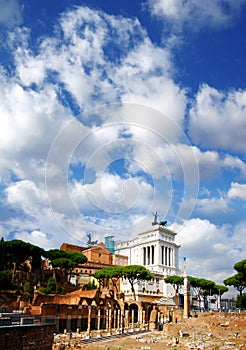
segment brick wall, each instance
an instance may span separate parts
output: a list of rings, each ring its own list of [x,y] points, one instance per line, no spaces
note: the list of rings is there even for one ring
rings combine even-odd
[[[0,349],[3,350],[52,350],[53,339],[54,337],[55,326],[51,325],[25,325],[23,326],[20,325],[16,326],[6,326],[0,327]]]

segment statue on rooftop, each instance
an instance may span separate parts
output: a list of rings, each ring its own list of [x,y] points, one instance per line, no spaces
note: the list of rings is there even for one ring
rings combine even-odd
[[[154,221],[152,223],[153,226],[158,224],[157,217],[158,219],[158,215],[157,210],[154,214],[152,211],[152,213],[154,217]]]
[[[157,217],[158,219],[159,214],[158,216],[157,210],[154,214],[152,211],[152,213],[154,217],[154,221],[152,222],[152,226],[156,225],[165,226],[167,225],[167,221],[162,221],[158,222]]]
[[[89,232],[88,234],[86,234],[88,238],[87,244],[88,246],[97,245],[98,241],[99,240],[93,241],[92,241],[91,237],[92,239],[92,236]]]

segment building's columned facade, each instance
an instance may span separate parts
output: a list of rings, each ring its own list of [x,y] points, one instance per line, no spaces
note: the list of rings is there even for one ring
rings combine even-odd
[[[147,268],[154,276],[153,280],[149,282],[145,281],[141,282],[135,287],[137,296],[142,297],[151,296],[155,298],[169,297],[173,290],[169,285],[165,284],[163,279],[170,275],[175,275],[179,274],[179,250],[180,246],[175,243],[175,239],[176,233],[158,224],[142,232],[132,239],[124,241],[115,242],[115,253],[118,254],[128,256],[128,265],[141,265]],[[127,285],[126,281],[122,281],[122,290],[127,294],[131,293]]]

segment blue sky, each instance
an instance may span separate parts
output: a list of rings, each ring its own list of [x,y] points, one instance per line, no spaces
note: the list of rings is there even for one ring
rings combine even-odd
[[[0,116],[1,120],[0,137],[0,222],[1,234],[6,239],[19,238],[47,248],[59,247],[63,241],[84,245],[87,240],[86,233],[91,233],[94,238],[103,242],[106,235],[114,235],[116,240],[130,238],[134,233],[150,226],[153,219],[152,212],[158,212],[160,220],[167,220],[169,227],[177,232],[177,243],[181,244],[180,257],[187,256],[187,268],[191,275],[212,279],[219,283],[232,274],[234,263],[246,258],[245,223],[246,177],[245,150],[246,113],[245,66],[245,38],[246,0],[209,1],[193,0],[99,1],[54,1],[0,0]]]

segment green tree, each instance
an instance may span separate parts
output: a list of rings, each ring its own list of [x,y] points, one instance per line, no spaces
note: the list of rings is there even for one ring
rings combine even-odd
[[[1,260],[0,265],[1,269],[8,269],[12,271],[12,281],[15,281],[17,271],[22,269],[22,267],[25,263],[25,260],[29,260],[31,264],[32,268],[41,268],[41,257],[45,251],[39,247],[23,241],[21,240],[15,240],[7,241],[1,240],[0,244],[0,248]]]
[[[202,278],[198,278],[190,276],[189,279],[190,285],[192,288],[194,292],[197,297],[199,305],[200,308],[201,306],[201,301],[203,300],[205,309],[207,306],[207,296],[212,294],[211,293],[215,286],[215,282]]]
[[[11,284],[11,279],[12,275],[10,270],[2,270],[4,271],[0,271],[0,291],[1,289],[4,290],[11,289],[12,285]]]
[[[242,273],[245,277],[246,280],[246,259],[245,259],[240,261],[236,263],[235,262],[234,268],[238,273]]]
[[[119,266],[109,266],[111,267],[104,268],[94,273],[94,277],[99,280],[99,286],[102,286],[104,282],[105,279],[109,280],[110,279],[117,292],[118,292],[118,287],[117,285],[120,278],[122,277],[123,273],[123,267]]]
[[[60,269],[62,272],[63,277],[63,281],[65,281],[66,273],[72,274],[71,273],[72,269],[80,264],[84,264],[87,260],[86,256],[82,254],[74,252],[67,252],[63,250],[57,249],[53,249],[46,251],[43,255],[50,260],[53,268],[56,269]]]
[[[242,273],[238,273],[224,280],[224,284],[229,286],[233,286],[239,293],[241,296],[243,292],[243,291],[246,287],[246,281],[243,274]]]
[[[29,294],[29,295],[33,294],[34,289],[32,285],[27,281],[26,280],[23,286],[23,290],[24,292]]]
[[[140,281],[141,280],[150,280],[154,277],[153,276],[148,269],[147,269],[141,265],[130,265],[123,267],[122,276],[122,277],[128,280],[131,286],[131,288],[133,295],[135,301],[136,299],[136,297],[134,285]]]
[[[236,274],[224,280],[224,284],[229,286],[233,286],[239,293],[239,295],[242,295],[243,291],[246,287],[246,259],[244,259],[234,264],[234,268],[237,272]]]
[[[106,270],[105,272],[106,268],[102,268],[104,269],[101,269],[95,272],[93,275],[98,281],[99,285],[99,289],[103,287],[104,286],[104,282],[108,277],[107,271]]]
[[[172,285],[174,289],[176,294],[178,294],[180,289],[180,287],[184,285],[184,278],[183,276],[171,275],[173,276],[169,276],[165,278],[164,279],[165,282],[170,284]]]
[[[236,305],[236,307],[246,309],[246,293],[242,293],[242,294],[237,296]]]
[[[56,280],[52,277],[51,276],[48,280],[48,282],[46,288],[42,287],[40,289],[41,292],[45,294],[56,294],[57,292],[57,287]]]

